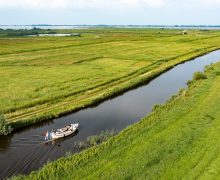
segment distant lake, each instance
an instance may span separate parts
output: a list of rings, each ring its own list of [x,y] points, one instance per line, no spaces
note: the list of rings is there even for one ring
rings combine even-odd
[[[178,29],[199,29],[203,30],[220,29],[220,25],[218,26],[165,26],[143,25],[0,25],[0,28],[3,29],[31,29],[35,28],[46,29],[79,29],[98,28],[159,28]]]
[[[61,37],[74,36],[71,34],[39,34],[35,35],[26,35],[28,36],[35,37],[36,36],[40,36],[44,37],[45,36],[50,36]]]

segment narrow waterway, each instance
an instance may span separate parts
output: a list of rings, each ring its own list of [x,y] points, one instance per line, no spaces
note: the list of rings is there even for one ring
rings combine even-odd
[[[26,174],[33,170],[39,169],[45,162],[52,161],[60,157],[65,156],[66,152],[77,152],[78,150],[74,148],[74,143],[80,141],[84,140],[89,136],[98,134],[103,130],[112,130],[119,131],[131,124],[136,122],[146,115],[151,111],[154,104],[160,104],[165,102],[174,94],[178,93],[179,89],[186,87],[186,82],[191,79],[195,71],[203,71],[205,66],[220,60],[220,50],[218,50],[205,55],[194,59],[194,60],[183,63],[162,74],[145,85],[127,92],[119,96],[109,100],[107,100],[97,106],[79,111],[66,116],[34,125],[23,129],[14,133],[13,135],[5,137],[0,137],[0,179],[2,179],[17,174]],[[47,130],[56,129],[71,123],[75,123],[77,122],[81,125],[78,133],[66,138],[47,145],[40,143],[44,141],[42,134]]]

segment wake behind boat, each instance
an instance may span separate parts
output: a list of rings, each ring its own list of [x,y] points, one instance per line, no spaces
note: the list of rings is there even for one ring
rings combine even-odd
[[[65,137],[70,135],[77,131],[79,124],[77,123],[75,124],[71,124],[64,127],[65,128],[57,129],[56,131],[48,132],[48,130],[45,136],[45,141],[50,141]]]

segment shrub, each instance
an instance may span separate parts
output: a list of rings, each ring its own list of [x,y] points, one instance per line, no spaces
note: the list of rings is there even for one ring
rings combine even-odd
[[[204,79],[207,79],[207,75],[205,73],[201,72],[196,72],[195,74],[194,72],[193,79],[192,80],[188,80],[187,83],[188,87],[189,87],[196,81]]]
[[[8,125],[7,126],[6,119],[3,114],[0,114],[0,135],[7,135],[11,133],[13,129],[10,125]]]
[[[187,82],[187,86],[190,87],[190,85],[191,85],[193,81],[192,80],[188,80]]]
[[[118,133],[114,131],[110,131],[106,130],[107,131],[102,131],[100,134],[87,137],[88,138],[84,141],[81,141],[77,143],[77,141],[74,145],[74,147],[78,149],[85,149],[90,147],[95,146],[101,143],[106,141],[108,139]]]
[[[152,109],[154,111],[162,107],[164,105],[160,104],[155,104]]]
[[[195,81],[202,79],[207,79],[207,75],[202,72],[196,72],[195,74],[194,72],[193,79],[193,80],[197,80]]]
[[[218,76],[220,75],[220,71],[215,71],[215,75]]]

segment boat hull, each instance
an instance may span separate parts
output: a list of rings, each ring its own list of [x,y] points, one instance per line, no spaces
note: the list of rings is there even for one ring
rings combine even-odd
[[[47,136],[47,140],[54,140],[68,136],[72,134],[77,131],[78,127],[78,124],[72,124],[70,125],[65,127],[61,129],[58,129],[54,132],[49,133],[48,138]]]
[[[52,138],[53,140],[65,137],[66,136],[68,136],[74,133],[76,130],[71,130],[69,131],[68,131],[64,133],[60,134],[56,133],[52,133]]]

